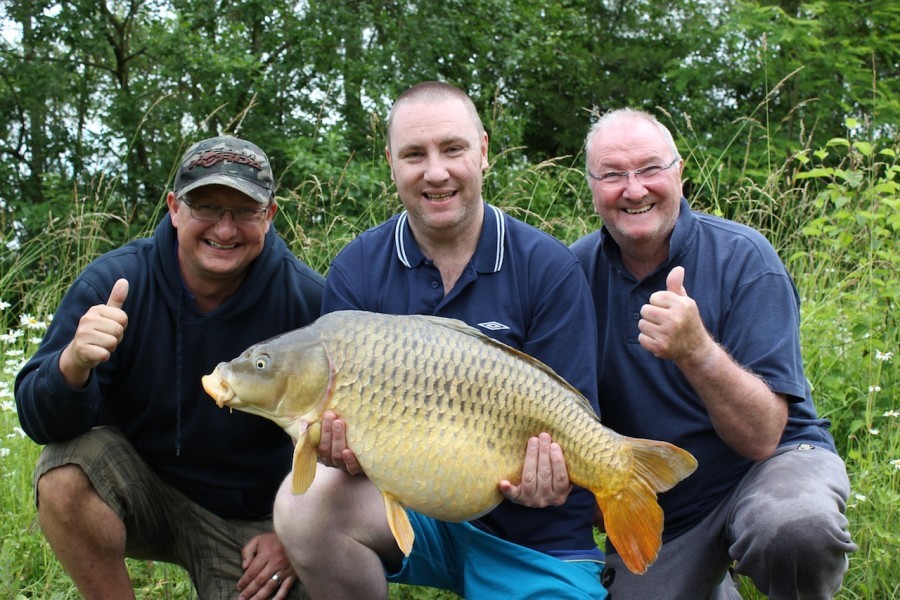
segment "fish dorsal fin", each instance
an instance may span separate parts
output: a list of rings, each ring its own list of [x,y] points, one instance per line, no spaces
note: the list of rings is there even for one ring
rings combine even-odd
[[[319,427],[310,426],[300,432],[294,450],[292,468],[292,493],[296,495],[307,491],[315,477],[317,457],[315,448],[318,442]]]
[[[472,337],[486,344],[494,346],[530,364],[548,375],[570,391],[580,404],[592,414],[596,416],[595,410],[581,392],[543,362],[519,350],[488,336],[479,330],[458,319],[428,315],[417,315],[416,318],[420,318],[430,322],[437,326],[449,328]]]
[[[409,556],[415,539],[414,532],[405,509],[391,494],[382,492],[382,495],[384,500],[389,527],[399,547],[405,556]]]

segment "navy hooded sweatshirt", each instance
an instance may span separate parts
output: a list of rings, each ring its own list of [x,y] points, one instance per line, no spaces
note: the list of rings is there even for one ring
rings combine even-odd
[[[159,477],[223,518],[258,519],[270,517],[276,489],[291,468],[292,444],[288,435],[268,419],[219,408],[201,386],[201,376],[210,373],[219,362],[233,359],[252,344],[310,323],[319,317],[324,278],[293,256],[282,239],[270,227],[261,254],[253,261],[239,290],[215,310],[202,314],[182,283],[176,261],[176,232],[166,214],[152,237],[139,239],[96,259],[82,272],[65,295],[40,346],[15,379],[15,396],[21,428],[37,443],[44,444],[77,436],[96,426],[118,426]],[[57,368],[60,354],[74,336],[80,318],[91,306],[105,303],[118,278],[126,278],[131,286],[123,308],[130,320],[121,343],[109,360],[94,369],[84,389],[72,389]]]

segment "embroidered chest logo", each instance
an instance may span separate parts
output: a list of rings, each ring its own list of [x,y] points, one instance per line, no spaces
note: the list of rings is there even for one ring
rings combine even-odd
[[[504,324],[494,321],[479,323],[478,326],[486,329],[491,331],[506,330],[511,328]]]

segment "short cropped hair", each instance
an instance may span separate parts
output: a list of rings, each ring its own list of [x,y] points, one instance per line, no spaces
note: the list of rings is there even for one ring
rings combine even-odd
[[[393,121],[397,107],[406,102],[418,102],[433,103],[440,102],[450,99],[457,99],[462,101],[477,127],[480,135],[484,133],[484,127],[473,102],[466,92],[450,84],[439,81],[425,81],[414,85],[400,94],[393,104],[388,117],[386,133],[388,147],[390,147],[390,134]]]

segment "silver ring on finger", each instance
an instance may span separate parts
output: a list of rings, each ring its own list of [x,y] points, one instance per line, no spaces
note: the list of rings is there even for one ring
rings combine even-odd
[[[276,572],[270,579],[278,584],[280,584],[281,579],[279,575]]]

